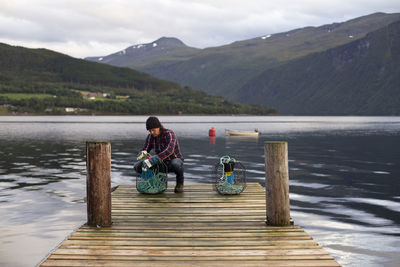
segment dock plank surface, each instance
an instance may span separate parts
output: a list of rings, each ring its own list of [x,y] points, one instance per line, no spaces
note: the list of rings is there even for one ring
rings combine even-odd
[[[212,184],[202,184],[186,185],[184,194],[173,194],[173,188],[159,195],[146,195],[138,193],[134,186],[120,186],[112,193],[112,226],[100,228],[84,225],[63,242],[40,266],[209,266],[341,266],[299,226],[273,227],[265,225],[266,210],[265,191],[262,186],[256,183],[250,183],[242,194],[235,196],[223,196],[214,191]]]

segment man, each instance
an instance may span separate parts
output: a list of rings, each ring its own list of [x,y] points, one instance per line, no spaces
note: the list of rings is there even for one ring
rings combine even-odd
[[[159,164],[162,160],[168,168],[168,172],[174,172],[176,175],[176,182],[175,193],[179,193],[183,192],[184,183],[183,164],[183,157],[180,151],[179,143],[175,134],[172,130],[166,129],[164,128],[157,117],[149,117],[146,122],[146,128],[149,132],[142,150],[139,154],[139,158],[143,158],[154,148],[156,155],[152,156],[148,161],[151,165]],[[143,162],[135,163],[135,170],[140,174]]]

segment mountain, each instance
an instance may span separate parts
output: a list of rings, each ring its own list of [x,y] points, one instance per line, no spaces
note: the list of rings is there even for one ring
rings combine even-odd
[[[210,94],[221,95],[242,102],[242,94],[238,91],[267,70],[276,68],[292,60],[349,43],[364,37],[370,32],[386,26],[400,19],[400,13],[390,14],[376,13],[340,23],[329,24],[318,27],[307,27],[276,34],[268,34],[252,39],[240,41],[227,45],[197,50],[193,49],[187,50],[188,46],[175,47],[173,56],[169,57],[164,54],[158,57],[156,53],[143,53],[135,58],[130,58],[126,55],[118,55],[114,54],[107,57],[108,64],[130,67],[150,74],[156,77],[177,82],[183,85],[188,85],[202,90]],[[121,61],[121,57],[127,59]]]
[[[288,62],[278,67],[267,70],[250,81],[238,90],[238,96],[246,102],[272,106],[284,114],[315,115],[400,115],[400,20],[368,34],[364,37],[344,45],[333,48],[323,52],[315,53]]]
[[[196,48],[186,46],[183,42],[176,38],[163,37],[151,43],[134,45],[123,50],[104,57],[88,57],[86,60],[118,66],[131,66],[133,61],[135,66],[143,66],[161,61],[180,60],[185,60],[200,50]]]
[[[45,49],[31,49],[20,47],[16,47],[0,43],[0,113],[9,113],[16,112],[62,114],[69,110],[73,110],[79,113],[98,114],[176,114],[180,113],[189,114],[267,114],[276,112],[270,109],[263,107],[240,104],[222,97],[211,96],[201,91],[188,87],[183,88],[176,83],[158,79],[147,74],[130,69],[111,66],[74,58]],[[92,95],[98,98],[93,101],[87,98]]]

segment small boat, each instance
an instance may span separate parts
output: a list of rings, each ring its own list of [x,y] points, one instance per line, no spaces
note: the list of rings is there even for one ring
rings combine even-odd
[[[259,132],[257,129],[253,131],[248,131],[232,130],[225,130],[226,134],[226,136],[259,136]]]

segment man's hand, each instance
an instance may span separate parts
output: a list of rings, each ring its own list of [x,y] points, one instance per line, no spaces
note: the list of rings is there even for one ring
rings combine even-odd
[[[139,152],[137,156],[137,160],[139,160],[146,157],[148,153],[146,150],[142,150],[144,151]]]
[[[154,155],[156,156],[153,156],[150,158],[144,161],[144,162],[148,167],[149,168],[161,162],[161,159],[157,156],[159,155]]]

